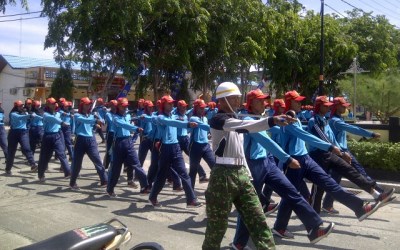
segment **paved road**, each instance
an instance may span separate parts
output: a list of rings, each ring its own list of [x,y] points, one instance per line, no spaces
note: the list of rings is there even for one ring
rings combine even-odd
[[[10,177],[4,176],[4,163],[0,164],[0,249],[4,250],[11,249],[44,239],[56,234],[75,228],[100,222],[116,217],[126,223],[134,235],[130,245],[145,241],[157,241],[167,249],[200,249],[204,236],[206,221],[205,208],[186,209],[184,193],[172,193],[172,187],[166,186],[158,199],[164,207],[156,209],[147,204],[147,196],[139,196],[139,190],[126,187],[126,178],[122,177],[116,191],[119,197],[111,200],[105,193],[104,189],[99,187],[99,181],[94,168],[87,157],[84,161],[84,166],[78,183],[83,189],[77,192],[71,191],[68,187],[68,182],[58,170],[60,165],[55,161],[50,164],[46,184],[39,184],[35,173],[30,172],[29,167],[24,164],[25,160],[19,155],[16,161],[16,167],[13,171],[14,175]],[[294,215],[289,228],[295,235],[295,240],[276,240],[279,249],[305,249],[313,247],[319,249],[400,249],[400,228],[400,203],[397,201],[380,209],[368,219],[359,223],[349,209],[339,204],[335,206],[342,213],[338,216],[331,216],[323,215],[323,220],[336,222],[335,231],[327,238],[315,245],[310,245],[303,227]],[[227,249],[233,238],[236,218],[233,210],[229,220],[229,227],[222,244],[222,249]],[[196,184],[196,191],[200,200],[204,202],[204,192],[207,184]],[[277,214],[273,214],[268,219],[269,225],[273,225]],[[359,196],[368,199],[369,195],[363,192]],[[100,145],[101,154],[104,155],[104,145]],[[278,202],[279,197],[272,197]],[[145,167],[150,163],[147,159]],[[205,162],[203,166],[207,169]]]

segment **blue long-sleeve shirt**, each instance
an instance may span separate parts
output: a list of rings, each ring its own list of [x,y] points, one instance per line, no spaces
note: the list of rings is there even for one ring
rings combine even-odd
[[[267,157],[267,150],[285,164],[290,159],[290,155],[284,152],[282,148],[267,135],[266,131],[261,131],[256,133],[244,133],[244,148],[246,157],[253,159],[262,159]],[[244,120],[256,120],[256,119],[249,117],[245,117]]]
[[[74,115],[75,129],[75,134],[79,136],[89,137],[93,136],[93,126],[94,126],[96,122],[96,118],[91,114],[87,116],[82,114],[78,114],[80,113]]]
[[[142,118],[143,130],[143,135],[151,139],[154,139],[154,136],[156,132],[156,127],[155,120],[153,115],[154,113],[151,115],[143,114],[141,120]]]
[[[348,149],[347,143],[346,132],[357,135],[370,138],[374,137],[374,133],[370,131],[361,128],[357,126],[352,125],[345,123],[343,119],[339,116],[334,116],[329,120],[329,124],[341,149],[347,151]]]
[[[318,126],[323,134],[322,136],[324,136],[329,143],[340,148],[340,146],[336,139],[334,134],[325,116],[316,115],[308,121],[308,132],[324,140],[321,136],[317,131],[315,127],[316,126]],[[310,145],[308,150],[313,151],[317,149],[317,148],[311,145]],[[316,119],[320,120],[320,124],[316,124]]]
[[[208,125],[208,121],[206,117],[203,117],[193,116],[190,118],[190,122],[196,122],[198,125],[198,127],[192,129],[190,139],[198,143],[204,144],[208,143],[208,133],[210,130],[210,126]]]
[[[115,126],[113,122],[113,118],[114,114],[110,112],[107,112],[105,116],[105,122],[107,125],[107,132],[110,132],[115,133]]]
[[[36,114],[35,116],[31,118],[30,127],[40,127],[44,125],[43,122],[43,116],[39,115]]]
[[[159,127],[157,128],[160,130],[161,140],[163,144],[173,144],[178,143],[177,134],[177,128],[188,128],[188,122],[187,122],[176,120],[174,116],[159,115],[158,118]]]
[[[207,119],[210,120],[217,112],[218,114],[218,108],[210,109],[211,108],[206,108],[205,111]]]
[[[291,124],[281,128],[281,146],[289,155],[294,156],[300,156],[307,155],[308,153],[305,143],[306,141],[310,145],[316,147],[325,151],[331,150],[332,146],[330,143],[325,142],[313,135],[304,130],[301,123],[298,118],[297,121]]]
[[[4,126],[4,113],[2,112],[0,112],[0,126]]]
[[[137,132],[137,131],[139,127],[135,126],[136,125],[131,124],[131,115],[127,114],[126,114],[123,116],[117,114],[113,116],[113,122],[115,126],[115,136],[118,138],[127,137],[131,135],[131,132]]]
[[[178,137],[187,136],[188,134],[188,128],[186,127],[184,128],[177,128],[177,135]],[[175,116],[175,120],[176,119],[180,121],[188,122],[188,117],[187,115],[183,115],[183,116],[177,113]]]
[[[66,112],[62,110],[59,111],[62,121],[67,125],[72,125],[73,121],[72,120],[71,114],[70,112]]]
[[[270,134],[271,139],[279,145],[281,145],[281,141],[280,134],[281,136],[281,131],[279,126],[275,126],[271,127],[268,131]]]
[[[10,127],[13,129],[27,129],[27,123],[31,116],[32,115],[26,114],[20,114],[16,112],[12,112],[11,114],[10,112]]]
[[[93,112],[97,112],[101,119],[105,120],[106,112],[107,114],[107,109],[102,105],[95,107],[93,111]]]
[[[53,114],[46,112],[45,112],[43,116],[43,122],[44,132],[47,133],[54,133],[59,132],[60,128],[61,128],[62,120],[60,117],[61,116],[60,113],[56,112]]]

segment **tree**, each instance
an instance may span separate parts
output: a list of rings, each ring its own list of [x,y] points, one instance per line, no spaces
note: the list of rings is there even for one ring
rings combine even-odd
[[[6,9],[6,5],[8,4],[11,5],[16,5],[16,1],[14,0],[0,0],[0,11],[3,13],[5,13]],[[27,0],[20,0],[20,2],[21,6],[27,10],[28,10],[28,5]]]
[[[385,17],[379,15],[375,17],[370,13],[361,12],[360,10],[355,9],[347,14],[351,17],[343,20],[346,25],[347,23],[347,33],[353,42],[358,45],[357,55],[361,65],[373,73],[377,73],[378,74],[390,68],[396,67],[398,65],[399,41],[399,30],[395,29],[394,25],[391,25]]]
[[[369,75],[357,75],[356,91],[357,99],[357,105],[365,108],[376,116],[378,120],[387,125],[390,116],[397,114],[400,110],[400,104],[398,100],[400,99],[400,74],[399,70],[392,70],[378,75],[371,74]],[[339,85],[345,95],[351,100],[353,100],[354,86],[353,79],[350,77],[343,80],[339,81]]]
[[[178,75],[192,68],[191,62],[192,51],[196,50],[197,45],[206,40],[207,23],[209,14],[205,8],[200,4],[204,1],[198,0],[156,0],[152,2],[152,12],[143,17],[144,21],[143,29],[144,31],[140,39],[140,49],[149,53],[150,74],[153,85],[154,97],[157,98],[159,92],[170,90],[171,84],[174,84],[170,80],[172,75]]]
[[[67,60],[78,61],[82,63],[84,69],[88,70],[90,74],[93,70],[101,72],[107,76],[107,80],[101,95],[105,98],[109,86],[118,70],[123,70],[129,79],[136,68],[138,64],[138,41],[143,29],[143,15],[151,10],[150,1],[143,1],[139,0],[133,1],[128,0],[96,1],[92,0],[88,1],[70,0],[72,1],[56,0],[43,0],[43,13],[49,17],[49,30],[45,42],[45,48],[56,46],[55,55],[57,60],[61,62]]]
[[[66,67],[62,66],[61,66],[52,84],[50,96],[55,98],[58,99],[62,97],[66,98],[68,100],[72,100],[73,96],[73,88],[74,88],[71,70],[67,63]]]

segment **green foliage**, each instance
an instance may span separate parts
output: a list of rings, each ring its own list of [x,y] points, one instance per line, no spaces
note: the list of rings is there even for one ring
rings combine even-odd
[[[395,171],[400,171],[400,165],[398,164],[400,160],[400,143],[388,143],[366,142],[349,142],[348,146],[350,150],[355,156],[360,163],[365,167],[375,169],[379,169]]]
[[[14,6],[16,5],[16,1],[14,0],[0,0],[0,12],[5,13],[6,9],[6,5],[8,4]],[[28,5],[27,0],[20,0],[20,2],[21,6],[27,10],[28,10]]]
[[[74,88],[73,81],[71,71],[68,67],[60,67],[59,71],[57,73],[56,77],[53,82],[51,89],[50,97],[54,97],[54,98],[58,99],[62,97],[66,98],[68,100],[72,100],[73,96],[73,86]]]
[[[390,116],[397,114],[400,110],[400,104],[398,100],[400,99],[400,72],[397,70],[392,70],[378,75],[358,74],[356,78],[356,98],[357,105],[365,107],[367,110],[372,112],[382,123],[387,124]],[[350,101],[353,101],[354,95],[354,80],[352,76],[340,81],[339,80],[339,85]]]
[[[306,12],[299,1],[271,0],[266,4],[258,0],[112,0],[108,1],[54,0],[43,0],[43,14],[49,16],[49,30],[44,47],[56,47],[55,55],[58,60],[82,61],[85,71],[101,71],[108,76],[110,83],[117,70],[122,70],[127,77],[131,77],[138,64],[137,55],[144,51],[149,54],[148,65],[150,69],[148,81],[142,80],[138,89],[143,92],[152,87],[156,97],[157,92],[168,88],[170,83],[167,76],[173,72],[191,71],[193,80],[188,87],[205,92],[213,88],[213,81],[236,81],[239,76],[245,85],[250,79],[249,68],[254,64],[265,70],[264,75],[269,77],[278,95],[290,89],[297,89],[306,96],[311,96],[318,87],[320,55],[321,17],[313,11]],[[377,17],[354,10],[350,12],[348,18],[342,18],[336,15],[324,15],[325,58],[323,67],[326,81],[326,94],[337,94],[341,92],[337,85],[337,81],[344,77],[341,73],[347,70],[354,57],[358,57],[363,68],[370,70],[375,76],[397,66],[400,53],[400,31],[394,28],[384,16]]]

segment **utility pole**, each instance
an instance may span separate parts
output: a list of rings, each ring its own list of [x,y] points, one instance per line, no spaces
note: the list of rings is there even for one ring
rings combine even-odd
[[[324,72],[323,68],[324,64],[324,0],[321,0],[321,14],[320,12],[321,20],[321,28],[320,47],[320,68],[319,83],[318,94],[319,96],[323,95],[324,89],[323,91],[324,77]]]
[[[357,57],[356,56],[353,60],[353,62],[347,71],[340,73],[343,74],[347,74],[352,73],[353,75],[353,108],[354,120],[356,120],[356,115],[357,97],[357,90],[356,92],[357,86],[357,73],[361,73],[370,72],[361,68],[357,59]]]

